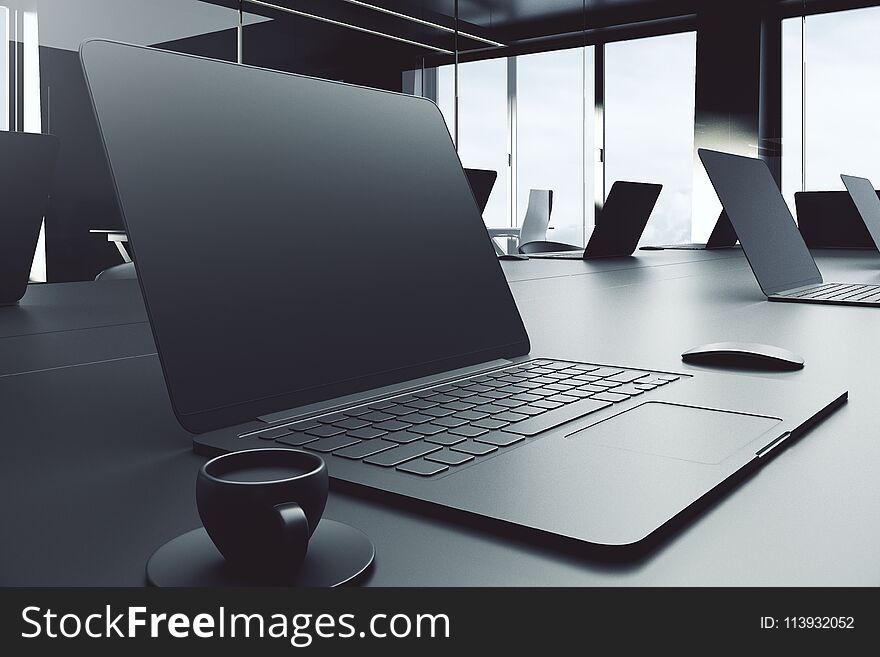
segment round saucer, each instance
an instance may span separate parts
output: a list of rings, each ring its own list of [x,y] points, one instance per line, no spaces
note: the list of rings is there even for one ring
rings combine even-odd
[[[322,518],[311,539],[305,559],[295,575],[284,581],[266,581],[265,577],[243,573],[230,567],[213,543],[203,527],[185,533],[160,546],[150,558],[145,568],[149,585],[160,587],[236,587],[259,586],[310,587],[336,587],[353,581],[364,573],[372,564],[375,554],[375,548],[371,540],[360,530],[343,523]]]

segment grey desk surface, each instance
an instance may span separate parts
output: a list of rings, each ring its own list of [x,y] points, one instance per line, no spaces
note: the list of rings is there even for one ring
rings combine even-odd
[[[636,258],[593,262],[536,260],[502,263],[538,355],[566,356],[590,361],[698,372],[678,359],[684,349],[706,342],[740,339],[776,343],[802,354],[808,365],[800,373],[751,375],[836,381],[851,391],[848,404],[646,556],[633,561],[614,562],[527,538],[506,536],[478,523],[461,524],[453,515],[426,516],[386,502],[333,491],[325,516],[349,522],[367,531],[378,547],[370,585],[880,585],[880,447],[876,363],[880,363],[880,309],[769,303],[764,300],[740,252],[640,252]],[[33,286],[18,307],[0,308],[0,431],[5,447],[0,463],[0,585],[142,585],[145,560],[164,541],[199,524],[194,497],[194,477],[202,459],[191,452],[189,436],[176,424],[171,412],[135,281]],[[820,251],[817,258],[827,281],[880,283],[880,254]]]

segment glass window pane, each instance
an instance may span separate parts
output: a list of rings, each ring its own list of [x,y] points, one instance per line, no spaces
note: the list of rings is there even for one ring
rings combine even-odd
[[[459,64],[458,145],[459,156],[464,167],[494,170],[499,174],[483,216],[488,227],[510,227],[509,196],[509,134],[507,114],[507,58],[498,58]],[[439,68],[438,87],[438,103],[446,117],[450,132],[454,132],[453,108],[454,104],[454,66],[450,65]]]
[[[839,173],[850,173],[871,178],[875,185],[880,185],[880,129],[877,122],[877,104],[873,102],[880,83],[880,40],[876,37],[880,29],[880,7],[861,9],[806,17],[805,29],[806,69],[805,90],[805,174],[807,190],[843,189]]]
[[[593,226],[593,158],[584,155],[593,153],[594,128],[593,89],[594,49],[590,47],[546,52],[516,57],[517,80],[516,207],[514,212],[517,223],[521,224],[525,215],[530,189],[550,189],[554,194],[548,239],[569,244],[583,245],[585,228],[584,207],[588,207],[587,230]],[[588,171],[584,171],[585,159]]]
[[[605,86],[606,98],[606,194],[615,180],[662,183],[664,187],[643,237],[643,243],[662,244],[690,241],[694,160],[694,99],[696,36],[694,31],[609,44],[606,48]],[[714,224],[715,215],[709,221]]]

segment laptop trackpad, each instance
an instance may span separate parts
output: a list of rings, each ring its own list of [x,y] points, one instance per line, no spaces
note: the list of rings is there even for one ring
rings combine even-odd
[[[588,440],[593,444],[670,458],[707,464],[717,464],[781,422],[776,418],[686,406],[662,402],[647,402],[630,410],[569,435],[571,439]]]

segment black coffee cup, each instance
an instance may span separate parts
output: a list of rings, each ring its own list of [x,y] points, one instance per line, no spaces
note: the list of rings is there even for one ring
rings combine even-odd
[[[196,492],[199,515],[210,538],[229,564],[237,570],[280,578],[294,574],[304,559],[310,538],[321,518],[328,496],[328,475],[326,465],[320,456],[298,449],[266,448],[229,453],[217,457],[204,464],[198,474]]]

